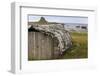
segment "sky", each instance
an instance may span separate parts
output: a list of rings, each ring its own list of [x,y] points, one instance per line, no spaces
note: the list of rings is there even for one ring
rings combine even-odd
[[[65,23],[77,23],[84,24],[88,24],[88,17],[84,17],[74,16],[43,16],[33,15],[29,15],[28,17],[28,21],[31,22],[39,21],[41,17],[44,17],[48,22],[52,22]]]

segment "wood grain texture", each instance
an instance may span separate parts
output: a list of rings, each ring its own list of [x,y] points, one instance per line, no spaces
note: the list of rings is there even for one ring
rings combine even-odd
[[[54,40],[50,37],[52,36],[49,36],[40,32],[28,32],[28,60],[35,60],[46,59],[50,59],[54,58],[54,50],[55,52],[54,45]]]

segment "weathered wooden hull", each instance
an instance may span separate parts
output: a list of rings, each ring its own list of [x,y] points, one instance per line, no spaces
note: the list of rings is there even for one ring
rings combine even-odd
[[[53,59],[60,58],[60,57],[64,51],[65,51],[70,47],[71,43],[71,38],[68,32],[67,31],[63,32],[60,33],[63,33],[63,35],[59,35],[61,34],[57,31],[56,32],[58,35],[52,37],[52,33],[48,32],[47,34],[44,30],[40,31],[42,30],[38,30],[34,28],[29,28],[28,33],[28,60],[36,60],[49,59]],[[63,45],[64,49],[60,47],[60,45]],[[60,42],[60,38],[62,38],[61,40]],[[59,36],[59,38],[56,37]]]
[[[39,32],[29,32],[28,35],[28,56],[29,60],[40,59],[52,59],[54,56],[54,43],[51,37]]]

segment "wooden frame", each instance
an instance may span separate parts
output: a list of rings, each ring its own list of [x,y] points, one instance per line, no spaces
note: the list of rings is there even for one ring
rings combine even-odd
[[[90,35],[89,39],[90,39],[89,41],[89,47],[91,47],[94,45],[90,45],[92,38],[91,40],[90,37],[92,37],[94,36],[90,34],[94,32],[95,35],[95,28],[93,28],[95,23],[95,12],[96,12],[95,8],[87,7],[76,7],[68,6],[68,8],[61,8],[45,7],[38,7],[33,5],[35,4],[21,3],[17,3],[15,2],[11,4],[11,16],[12,14],[11,19],[11,26],[12,24],[11,28],[12,32],[11,33],[12,43],[11,47],[12,45],[11,52],[11,71],[14,73],[19,73],[26,72],[28,71],[24,71],[23,66],[24,68],[23,63],[23,58],[21,58],[23,54],[22,50],[21,52],[23,46],[21,45],[23,44],[22,41],[22,34],[23,36],[22,29],[22,15],[21,11],[22,13],[22,8],[32,8],[39,9],[50,10],[48,9],[53,10],[65,11],[68,10],[73,11],[77,11],[84,12],[82,11],[91,12],[93,13],[91,15],[93,16],[91,20],[93,24],[92,23],[92,27],[89,26],[88,29],[89,27],[89,37]],[[55,69],[52,67],[47,67],[48,66],[52,65],[54,66],[56,62],[57,64],[58,65],[54,68],[58,67],[59,70],[59,68],[63,69],[64,67],[58,66],[61,64],[63,65],[66,61],[67,60],[62,60],[58,61],[54,60],[56,61],[52,61],[44,62],[46,61],[38,62],[34,62],[35,65],[38,66],[40,66],[40,68],[38,67],[37,71],[36,72],[40,72],[43,70],[44,71],[48,70],[49,71]],[[66,70],[68,66],[68,68],[75,68],[75,66],[79,66],[78,64],[83,62],[83,66],[82,64],[81,67],[87,66],[86,67],[90,66],[94,66],[94,62],[93,64],[90,63],[94,61],[93,60],[91,62],[91,58],[92,59],[94,58],[92,56],[94,52],[92,51],[93,52],[89,55],[89,59],[79,60],[75,59],[77,60],[70,60],[72,61],[68,60],[68,62],[70,62],[67,67],[65,67]],[[43,69],[40,69],[42,67],[41,63],[42,63],[44,67],[48,62],[48,65],[46,65],[47,68]],[[35,68],[32,72],[35,72],[36,67]],[[31,71],[30,67],[29,70],[28,68],[29,72]],[[74,65],[70,65],[73,63],[75,63]],[[93,50],[91,49],[89,48],[89,50]],[[37,64],[40,63],[39,65]],[[56,12],[55,14],[57,14]],[[58,62],[60,63],[57,63]]]

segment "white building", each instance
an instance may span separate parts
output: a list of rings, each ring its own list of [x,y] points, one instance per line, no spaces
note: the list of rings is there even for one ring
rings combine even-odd
[[[71,32],[87,32],[88,30],[88,24],[84,24],[72,23],[66,23],[64,26],[66,29],[67,30]]]

